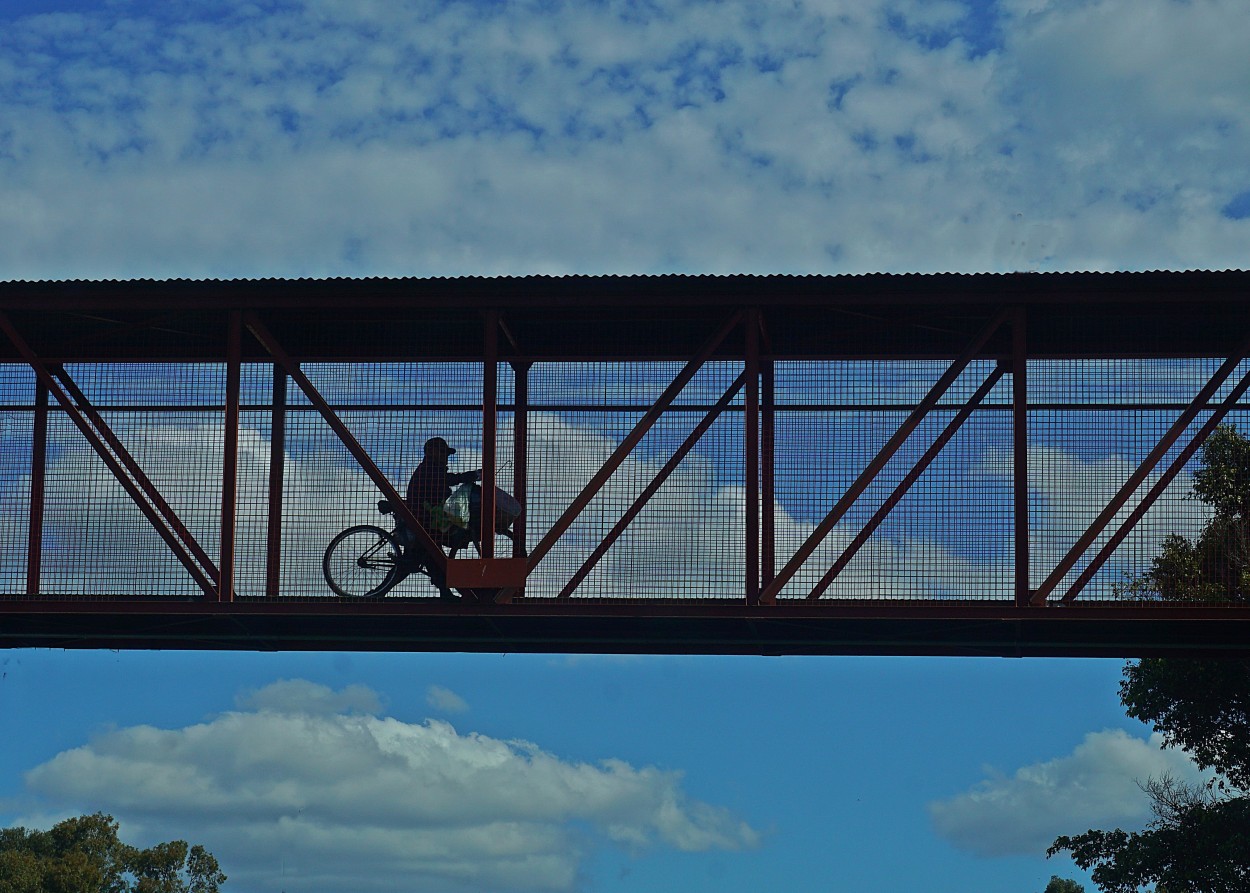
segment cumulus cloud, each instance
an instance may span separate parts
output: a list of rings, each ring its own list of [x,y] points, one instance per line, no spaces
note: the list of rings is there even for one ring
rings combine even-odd
[[[1244,176],[1246,42],[1250,29],[1238,0],[1141,0],[1130,23],[1113,1],[1023,0],[993,5],[980,40],[969,39],[969,4],[826,0],[767,9],[747,0],[719,4],[371,3],[303,0],[280,4],[117,5],[82,13],[16,18],[0,38],[0,218],[0,260],[14,277],[524,273],[535,272],[808,272],[1229,266],[1241,263],[1245,224],[1222,210],[1250,187]]]
[[[583,858],[604,841],[631,848],[666,847],[686,851],[747,849],[758,842],[757,831],[722,808],[689,798],[682,790],[680,773],[605,759],[596,764],[569,762],[531,742],[461,732],[442,721],[411,722],[358,709],[377,706],[378,696],[358,686],[337,692],[304,680],[285,680],[241,698],[246,707],[178,730],[139,726],[111,730],[32,769],[24,775],[28,791],[46,809],[101,809],[116,815],[135,839],[166,838],[170,827],[214,851],[243,891],[413,890],[571,890]]]
[[[469,705],[461,697],[451,690],[439,685],[432,685],[427,688],[426,701],[430,707],[445,713],[463,713],[469,709]]]
[[[242,694],[236,699],[240,709],[288,714],[321,715],[331,715],[339,713],[378,715],[382,709],[382,703],[375,692],[363,685],[350,685],[338,691],[303,680],[294,679],[274,682],[258,690]]]
[[[1137,784],[1167,774],[1188,783],[1204,783],[1206,779],[1182,751],[1161,748],[1162,737],[1156,732],[1146,741],[1118,729],[1091,733],[1067,756],[1021,768],[1009,776],[987,768],[987,778],[961,794],[929,804],[928,809],[936,832],[958,848],[983,856],[1032,855],[1042,854],[1058,835],[1078,833],[1090,828],[1121,828],[1132,831],[1144,827],[1151,817],[1149,798]]]

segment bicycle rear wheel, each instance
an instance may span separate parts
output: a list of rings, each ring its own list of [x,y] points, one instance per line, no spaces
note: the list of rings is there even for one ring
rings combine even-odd
[[[342,531],[330,542],[323,559],[323,573],[330,588],[338,595],[351,598],[374,597],[383,595],[399,582],[402,574],[397,564],[402,549],[390,531],[371,525],[358,525]]]

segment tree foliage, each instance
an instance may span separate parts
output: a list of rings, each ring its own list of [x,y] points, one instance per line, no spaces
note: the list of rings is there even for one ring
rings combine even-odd
[[[1051,855],[1067,849],[1078,866],[1092,870],[1093,879],[1104,893],[1133,893],[1152,884],[1158,893],[1246,893],[1250,888],[1250,797],[1213,797],[1206,788],[1193,789],[1188,803],[1160,802],[1150,790],[1155,819],[1144,832],[1090,830],[1074,837],[1060,836],[1048,851]]]
[[[118,836],[118,824],[111,816],[98,813],[64,820],[45,832],[18,827],[0,830],[0,893],[217,893],[226,879],[216,860],[206,849],[180,840],[161,843],[145,850],[123,843]]]
[[[1191,497],[1211,509],[1211,515],[1194,541],[1173,533],[1165,539],[1149,570],[1118,588],[1122,595],[1171,601],[1250,604],[1250,442],[1231,425],[1218,427],[1202,447],[1200,468],[1195,474]]]
[[[1066,879],[1056,876],[1052,876],[1043,893],[1085,893],[1084,886],[1071,879]]]
[[[1152,725],[1163,737],[1163,745],[1184,749],[1201,768],[1217,773],[1208,787],[1186,785],[1166,776],[1144,782],[1154,817],[1145,830],[1137,832],[1090,830],[1081,835],[1058,837],[1047,854],[1068,851],[1078,866],[1091,871],[1094,881],[1104,893],[1134,893],[1153,884],[1156,893],[1247,893],[1250,889],[1250,660],[1214,660],[1144,659],[1126,666],[1119,696],[1129,715]],[[1230,426],[1222,426],[1204,444],[1201,469],[1195,473],[1192,497],[1206,504],[1213,513],[1194,542],[1177,535],[1166,538],[1149,571],[1126,586],[1131,594],[1172,601],[1250,604],[1250,442]]]
[[[1120,688],[1120,698],[1130,716],[1150,724],[1163,735],[1165,746],[1180,747],[1190,754],[1201,769],[1213,769],[1225,785],[1244,791],[1250,791],[1250,659],[1208,661],[1171,659],[1144,659],[1126,666]]]

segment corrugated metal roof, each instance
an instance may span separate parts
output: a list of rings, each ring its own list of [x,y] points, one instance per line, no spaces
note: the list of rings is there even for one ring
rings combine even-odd
[[[1133,278],[1147,276],[1176,276],[1246,274],[1244,269],[1213,269],[1200,268],[1182,270],[1094,271],[942,272],[799,274],[780,273],[772,274],[692,274],[674,273],[652,274],[546,274],[443,276],[286,277],[245,277],[215,278],[211,277],[66,279],[26,279],[0,280],[0,288],[10,285],[62,284],[66,285],[143,283],[160,284],[288,283],[425,282],[516,282],[577,281],[584,282],[607,281],[850,281],[875,279],[890,280],[1002,280],[1022,277],[1052,280],[1087,277]]]

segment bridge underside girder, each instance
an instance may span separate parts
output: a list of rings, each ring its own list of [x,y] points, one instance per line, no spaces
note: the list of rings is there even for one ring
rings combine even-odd
[[[0,641],[5,647],[285,651],[337,651],[786,655],[871,655],[1136,658],[1151,656],[1201,658],[1244,657],[1250,653],[1250,611],[1244,609],[1106,606],[1022,609],[1000,603],[941,605],[930,603],[748,606],[732,602],[600,604],[543,602],[451,610],[439,604],[406,605],[395,602],[345,604],[328,600],[323,604],[281,605],[241,602],[209,609],[190,603],[113,602],[36,604],[18,613],[0,604]]]

